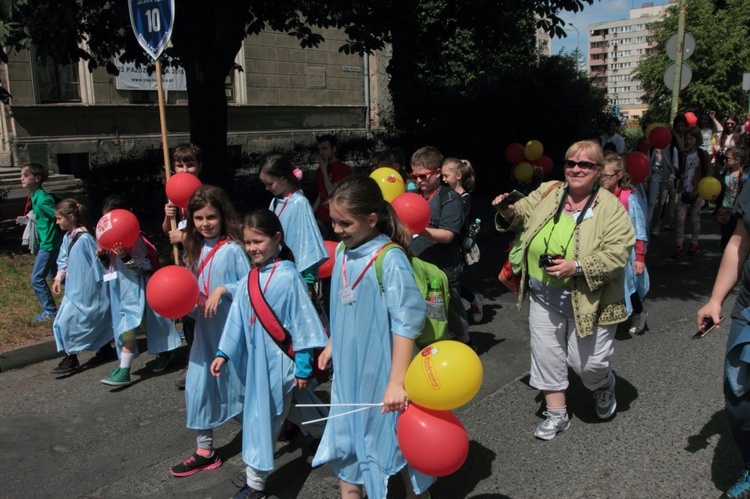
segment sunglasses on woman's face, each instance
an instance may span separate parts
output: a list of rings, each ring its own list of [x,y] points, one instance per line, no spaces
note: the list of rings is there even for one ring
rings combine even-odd
[[[586,161],[579,161],[577,162],[572,160],[568,160],[564,163],[566,168],[571,169],[577,166],[583,170],[590,170],[597,166],[597,164],[592,162]]]
[[[441,169],[439,168],[435,169],[432,169],[427,171],[427,173],[421,174],[417,174],[413,173],[409,174],[410,178],[414,179],[415,180],[425,181],[427,177],[431,175],[437,171]]]

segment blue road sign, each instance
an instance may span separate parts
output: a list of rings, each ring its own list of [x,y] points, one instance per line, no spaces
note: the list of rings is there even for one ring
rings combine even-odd
[[[128,0],[131,25],[139,44],[154,60],[158,59],[166,47],[171,36],[174,23],[175,0]]]

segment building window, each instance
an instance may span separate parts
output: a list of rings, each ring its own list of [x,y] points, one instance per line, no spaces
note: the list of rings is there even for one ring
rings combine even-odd
[[[78,64],[63,65],[55,63],[49,56],[45,61],[41,62],[35,57],[33,57],[36,79],[36,85],[38,93],[38,101],[43,104],[50,103],[75,102],[81,102],[81,97],[79,83]]]

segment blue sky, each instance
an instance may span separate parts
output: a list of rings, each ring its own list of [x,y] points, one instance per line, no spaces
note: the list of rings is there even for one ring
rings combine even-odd
[[[595,0],[592,5],[585,5],[583,11],[576,13],[567,12],[561,16],[567,24],[568,37],[564,39],[552,38],[552,55],[557,54],[562,47],[566,52],[572,52],[578,44],[578,36],[575,30],[569,26],[571,22],[580,31],[580,49],[584,56],[587,52],[587,28],[589,24],[630,18],[630,9],[640,7],[645,3],[652,3],[657,6],[667,4],[668,0],[653,0],[649,2],[638,0]]]

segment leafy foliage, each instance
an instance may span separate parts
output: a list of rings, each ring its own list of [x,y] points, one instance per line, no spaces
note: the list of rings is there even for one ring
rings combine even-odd
[[[686,29],[697,39],[694,54],[685,62],[691,66],[693,74],[691,83],[680,93],[680,111],[712,109],[724,114],[735,113],[745,114],[747,97],[741,88],[743,71],[747,71],[747,61],[750,57],[750,46],[746,43],[750,32],[750,3],[742,0],[728,0],[721,5],[711,0],[691,0],[687,2]],[[671,107],[671,92],[663,83],[664,70],[673,63],[666,54],[665,47],[670,37],[677,32],[678,10],[675,6],[669,8],[663,22],[655,27],[653,38],[658,48],[658,54],[642,59],[634,74],[641,82],[649,107],[649,116],[658,121],[668,121]]]

